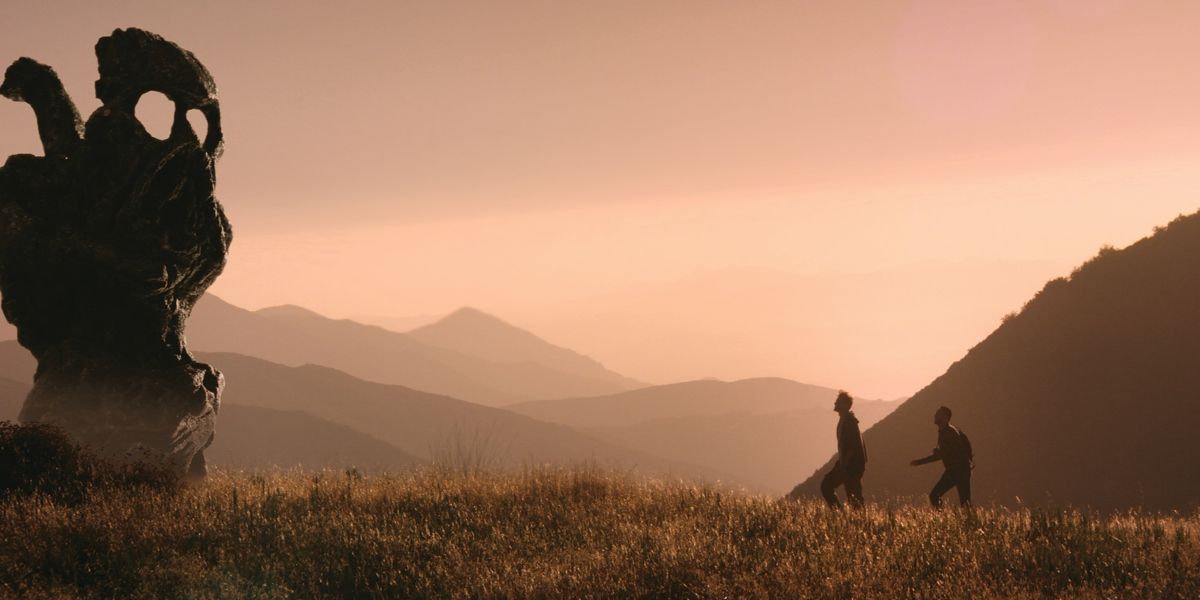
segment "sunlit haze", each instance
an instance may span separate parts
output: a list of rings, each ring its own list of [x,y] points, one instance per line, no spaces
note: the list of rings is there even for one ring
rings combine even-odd
[[[1105,1],[713,2],[600,2],[138,2],[77,4],[7,1],[0,10],[0,59],[28,56],[55,67],[85,116],[96,108],[94,40],[120,26],[149,28],[196,53],[220,85],[227,146],[218,168],[218,194],[236,231],[227,269],[210,291],[246,309],[293,303],[330,316],[387,324],[475,306],[562,346],[590,355],[623,375],[654,383],[711,377],[781,376],[884,399],[911,395],[946,369],[1052,278],[1066,274],[1105,245],[1127,246],[1177,215],[1200,208],[1200,73],[1192,64],[1200,52],[1200,3]],[[0,101],[0,155],[42,152],[29,106]]]

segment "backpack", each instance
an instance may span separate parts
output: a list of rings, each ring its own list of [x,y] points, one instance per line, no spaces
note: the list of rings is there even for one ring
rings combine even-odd
[[[969,439],[965,432],[964,433],[960,428],[959,433],[960,440],[964,449],[969,463],[973,469],[973,449]]]

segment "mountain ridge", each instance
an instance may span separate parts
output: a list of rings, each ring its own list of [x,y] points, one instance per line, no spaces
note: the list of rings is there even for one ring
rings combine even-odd
[[[607,395],[524,402],[507,406],[512,410],[548,421],[571,425],[582,425],[591,427],[631,425],[660,417],[675,417],[694,414],[725,414],[747,411],[760,414],[789,412],[795,410],[831,405],[839,390],[778,377],[759,377],[730,381],[703,379],[653,386]]]
[[[592,380],[609,382],[626,389],[641,387],[645,384],[614,372],[595,359],[570,349],[550,343],[529,331],[514,325],[475,307],[464,306],[430,324],[410,330],[406,334],[424,343],[501,363],[520,363],[529,362],[546,365],[566,373]]]
[[[226,463],[241,464],[229,454],[239,448],[255,449],[253,464],[261,464],[270,448],[255,444],[254,437],[276,425],[270,423],[242,424],[225,432],[223,417],[233,408],[233,414],[252,414],[290,417],[292,430],[328,423],[322,435],[332,435],[345,442],[341,448],[368,449],[404,458],[399,468],[432,461],[457,466],[472,460],[485,467],[519,468],[535,464],[571,465],[592,462],[619,469],[637,469],[646,473],[727,480],[728,476],[708,468],[664,459],[636,450],[630,450],[561,425],[547,423],[501,409],[394,385],[365,381],[328,366],[310,365],[292,367],[237,353],[200,353],[196,356],[224,372],[227,383],[218,417],[217,438],[213,446],[216,458]],[[12,380],[23,386],[18,397],[23,400],[37,363],[27,351],[12,340],[0,342],[0,400],[4,399],[5,381]],[[327,450],[325,460],[345,455],[345,451]],[[380,470],[380,460],[359,462]],[[290,441],[290,447],[306,451],[302,445]],[[347,440],[346,430],[361,434]],[[221,438],[237,435],[236,444]],[[291,413],[306,415],[299,422]],[[320,460],[321,454],[309,453]]]
[[[489,405],[497,405],[539,398],[623,390],[619,385],[576,376],[536,363],[498,363],[452,350],[429,345],[405,334],[349,320],[329,319],[306,309],[267,310],[265,315],[239,308],[208,294],[198,303],[188,324],[187,337],[190,347],[197,350],[226,351],[252,356],[287,365],[314,364],[332,366],[367,380],[402,385]]]
[[[872,458],[865,480],[866,492],[877,497],[924,496],[938,475],[935,466],[913,471],[906,461],[928,453],[936,434],[930,418],[937,407],[945,404],[954,410],[954,423],[970,435],[977,457],[972,490],[978,502],[1071,504],[1103,509],[1145,508],[1155,510],[1194,508],[1200,495],[1200,481],[1182,474],[1200,471],[1200,452],[1194,431],[1200,429],[1200,407],[1195,398],[1200,386],[1200,213],[1180,217],[1122,251],[1106,247],[1067,277],[1051,280],[1017,313],[1012,315],[937,378],[864,434]],[[792,496],[815,495],[821,470],[794,488]]]

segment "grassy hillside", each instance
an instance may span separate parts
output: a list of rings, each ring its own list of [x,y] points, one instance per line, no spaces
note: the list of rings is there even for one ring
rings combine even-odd
[[[947,404],[955,411],[954,422],[969,434],[977,454],[973,485],[977,501],[1070,504],[1103,508],[1189,509],[1200,503],[1200,422],[1200,214],[1182,217],[1124,250],[1106,249],[1067,278],[1051,281],[1035,298],[941,376],[865,434],[871,457],[864,484],[869,495],[924,495],[940,474],[940,467],[910,468],[906,461],[927,454],[937,438],[931,419],[936,407]],[[797,488],[797,494],[816,494],[819,474]]]
[[[981,510],[976,515],[876,506],[862,513],[834,513],[812,503],[791,504],[683,484],[628,479],[588,470],[531,472],[512,476],[452,475],[434,470],[401,477],[359,478],[343,475],[217,476],[183,492],[107,491],[76,507],[58,506],[41,497],[0,501],[0,530],[21,534],[0,536],[0,596],[16,598],[71,597],[221,598],[408,597],[465,598],[745,598],[941,598],[1140,597],[1189,598],[1200,596],[1200,526],[1195,519],[1130,515],[1103,519],[1077,513]]]

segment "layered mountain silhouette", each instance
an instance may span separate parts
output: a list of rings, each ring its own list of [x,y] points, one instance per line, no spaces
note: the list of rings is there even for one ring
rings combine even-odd
[[[276,410],[224,403],[220,413],[220,434],[205,455],[210,464],[227,468],[252,470],[300,468],[308,470],[357,468],[364,471],[395,470],[405,469],[426,462],[391,445],[349,428],[298,411]],[[15,420],[30,388],[35,362],[26,350],[12,341],[0,342],[0,420]]]
[[[1089,506],[1102,509],[1188,509],[1200,503],[1200,390],[1200,214],[1180,218],[1124,250],[1106,249],[1067,278],[1053,280],[1022,309],[924,389],[864,434],[871,455],[864,483],[869,496],[924,496],[940,474],[940,466],[908,467],[908,460],[928,454],[937,437],[931,416],[941,404],[954,410],[953,422],[969,435],[977,456],[973,482],[975,501]],[[820,472],[796,488],[799,495],[816,495]]]
[[[272,467],[402,469],[421,463],[432,462],[454,466],[510,468],[542,464],[567,466],[587,462],[617,468],[694,478],[722,478],[711,469],[663,459],[637,450],[627,449],[561,425],[547,423],[512,412],[398,386],[365,381],[331,368],[311,365],[291,367],[233,353],[198,353],[198,358],[219,367],[229,382],[222,398],[217,437],[208,455],[214,465],[241,468],[265,468]],[[36,365],[31,355],[14,341],[0,342],[0,410],[9,394],[22,402]],[[18,383],[7,395],[6,380]]]
[[[537,340],[534,336],[491,317],[460,312],[419,331],[418,337],[348,320],[334,320],[295,306],[274,307],[255,312],[243,310],[209,294],[199,301],[186,328],[189,347],[204,351],[228,351],[288,365],[317,364],[336,368],[366,380],[395,384],[495,407],[525,400],[614,393],[639,385],[582,356]],[[507,343],[519,349],[506,360],[493,350]],[[470,326],[478,324],[480,344],[470,342]],[[472,346],[485,356],[469,353]]]
[[[255,470],[295,468],[309,470],[356,468],[361,471],[372,472],[406,470],[429,462],[351,428],[299,411],[278,410],[226,403],[220,411],[220,429],[214,443],[206,452],[206,458],[210,464],[232,469]]]
[[[496,317],[473,308],[462,308],[436,322],[407,332],[409,336],[429,345],[503,364],[526,363],[541,365],[588,380],[618,385],[625,389],[644,387],[644,383],[625,377],[606,368],[596,360],[571,350],[548,343],[530,332],[513,326]]]
[[[649,471],[697,475],[705,470],[671,463],[643,453],[627,450],[585,435],[564,426],[539,421],[513,412],[398,386],[364,381],[332,368],[311,365],[288,367],[259,359],[228,353],[201,353],[202,358],[220,366],[230,382],[222,403],[282,410],[300,411],[356,430],[393,445],[410,454],[428,460],[456,462],[473,454],[491,466],[508,467],[549,463],[564,465],[590,461],[624,467],[640,466]]]
[[[658,419],[685,416],[716,416],[739,413],[758,414],[774,414],[809,408],[830,408],[838,390],[777,378],[754,378],[731,382],[712,380],[699,380],[649,387],[610,395],[527,402],[510,406],[512,410],[546,421],[585,427],[598,427],[630,425]]]
[[[735,474],[732,480],[759,492],[778,493],[788,490],[799,474],[808,473],[823,461],[834,444],[834,432],[838,416],[831,409],[837,390],[776,378],[757,378],[730,382],[702,380],[639,389],[615,395],[524,403],[512,406],[512,410],[550,422],[566,424],[620,445],[680,462],[703,465],[719,472]],[[874,423],[898,406],[896,402],[858,400],[854,409],[864,428]]]

